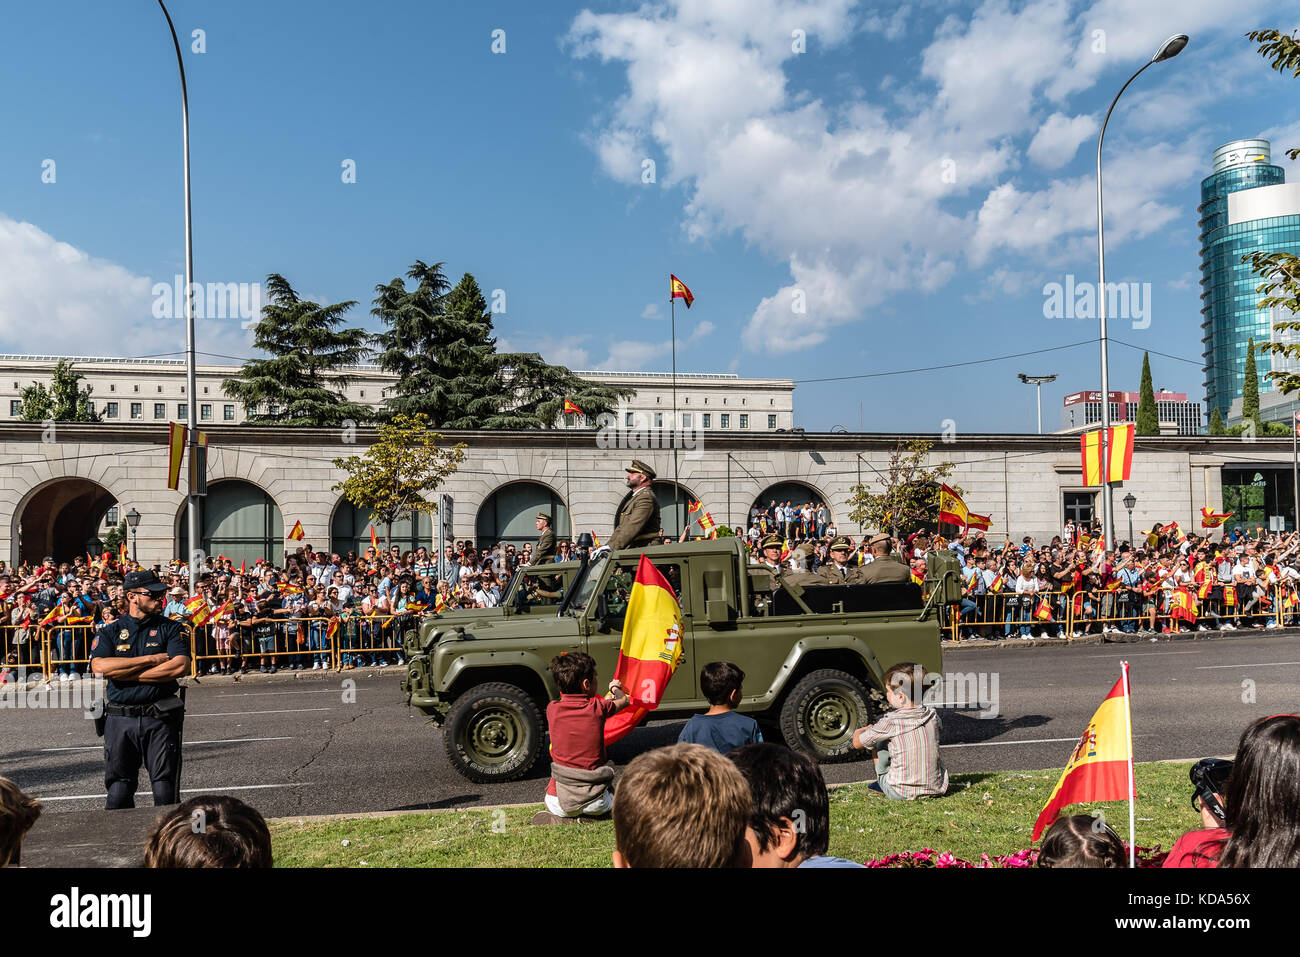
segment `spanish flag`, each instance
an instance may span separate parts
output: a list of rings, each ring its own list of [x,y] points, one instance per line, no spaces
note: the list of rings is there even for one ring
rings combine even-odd
[[[716,528],[716,524],[712,517],[710,512],[706,511],[698,519],[701,530],[711,538],[716,538],[717,533]]]
[[[125,539],[119,543],[119,563],[125,563],[128,557]]]
[[[1111,427],[1109,431],[1109,472],[1108,483],[1129,480],[1131,473],[1135,425],[1131,423]],[[1102,429],[1088,432],[1081,436],[1081,448],[1083,484],[1087,486],[1101,485],[1101,447]]]
[[[332,617],[327,625],[326,638],[332,645],[339,629],[340,622],[338,617]]]
[[[980,515],[973,513],[968,513],[967,519],[967,529],[972,530],[976,530],[987,531],[991,524],[991,515]]]
[[[300,541],[306,536],[300,520],[297,520],[287,537],[289,540],[296,541]]]
[[[186,441],[186,426],[170,421],[168,442],[169,448],[168,481],[168,489],[177,490],[179,486],[179,477]]]
[[[1135,798],[1132,773],[1131,719],[1128,686],[1128,662],[1121,662],[1122,674],[1084,731],[1045,807],[1036,820],[1031,839],[1037,841],[1045,829],[1053,823],[1062,808],[1074,803],[1130,800],[1130,844],[1132,844],[1132,803]]]
[[[185,610],[190,616],[192,623],[196,625],[203,625],[208,621],[211,615],[209,607],[205,598],[201,596],[195,596],[184,603]]]
[[[682,615],[673,589],[663,575],[646,556],[642,554],[628,601],[622,643],[614,674],[632,700],[631,705],[607,719],[604,729],[604,742],[608,745],[620,739],[637,726],[647,713],[656,709],[662,700],[666,688],[682,657]]]
[[[570,414],[581,415],[585,413],[571,400],[566,398],[564,401],[563,412],[566,414]]]
[[[1235,514],[1234,512],[1220,513],[1215,513],[1212,507],[1206,506],[1201,509],[1201,526],[1205,528],[1216,528],[1222,525]]]
[[[677,298],[683,298],[686,306],[688,310],[693,302],[694,296],[682,281],[675,276],[670,274],[670,299]]]
[[[694,513],[700,511],[702,507],[702,500],[690,500],[688,503],[688,513]]]
[[[379,543],[372,523],[369,528],[369,531],[371,546],[378,555],[379,552]]]
[[[945,484],[941,484],[939,498],[939,519],[942,524],[944,522],[966,528],[970,516],[966,505],[957,492]]]

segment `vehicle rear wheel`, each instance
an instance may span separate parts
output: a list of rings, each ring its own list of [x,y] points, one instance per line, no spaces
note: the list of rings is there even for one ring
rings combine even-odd
[[[522,689],[510,684],[495,682],[474,686],[459,697],[449,713],[444,730],[445,749],[451,765],[466,778],[475,783],[489,783],[519,779],[528,773],[541,755],[544,737],[542,716],[535,701]]]
[[[852,736],[855,731],[872,723],[874,712],[868,690],[859,680],[848,673],[833,669],[820,669],[810,673],[800,680],[786,697],[781,707],[780,722],[781,732],[787,746],[810,756],[821,763],[840,763],[862,759],[869,752],[852,748]]]

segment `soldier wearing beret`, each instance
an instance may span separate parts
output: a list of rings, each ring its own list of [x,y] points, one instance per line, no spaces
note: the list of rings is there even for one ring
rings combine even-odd
[[[540,534],[533,551],[531,564],[536,565],[553,562],[556,551],[556,541],[554,532],[552,528],[552,516],[548,513],[538,511],[536,518],[536,527]]]
[[[887,533],[881,532],[871,539],[869,544],[874,560],[860,568],[860,583],[867,584],[905,582],[911,581],[909,567],[891,557],[892,540]]]
[[[656,474],[650,466],[638,460],[633,460],[627,468],[627,487],[633,491],[620,508],[616,518],[614,530],[608,542],[609,549],[613,550],[630,547],[645,547],[658,541],[661,524],[660,509],[651,484]]]
[[[860,583],[863,568],[848,563],[853,549],[852,541],[847,536],[839,536],[832,541],[829,548],[831,560],[820,568],[818,573],[824,579],[824,583],[840,585]]]
[[[181,623],[161,615],[167,586],[151,571],[132,571],[124,577],[123,588],[127,604],[126,614],[99,629],[90,649],[92,673],[107,679],[103,723],[105,749],[107,798],[106,809],[133,807],[141,762],[148,770],[155,806],[178,803],[184,706],[177,679],[190,670],[190,645]]]

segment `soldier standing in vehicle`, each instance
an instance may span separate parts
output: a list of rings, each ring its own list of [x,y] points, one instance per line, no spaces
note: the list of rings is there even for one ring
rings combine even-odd
[[[531,564],[536,565],[553,562],[556,551],[556,541],[554,532],[552,528],[552,516],[548,513],[538,511],[536,518],[536,527],[540,534],[533,551]]]
[[[652,468],[639,460],[633,460],[627,468],[627,487],[633,491],[620,508],[616,518],[615,527],[608,543],[610,551],[628,547],[645,547],[658,541],[661,523],[660,508],[651,484],[656,474]]]
[[[107,679],[103,724],[105,746],[107,798],[106,809],[133,808],[141,762],[148,768],[155,806],[178,803],[184,706],[176,679],[190,670],[190,646],[181,623],[160,615],[166,587],[151,570],[127,573],[123,583],[128,608],[122,617],[100,628],[90,650],[92,672]]]

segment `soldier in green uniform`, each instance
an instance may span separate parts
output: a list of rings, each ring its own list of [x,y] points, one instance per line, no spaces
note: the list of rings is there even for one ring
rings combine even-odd
[[[627,487],[633,491],[617,514],[614,530],[608,542],[608,549],[613,550],[630,547],[645,547],[658,541],[661,524],[660,509],[651,484],[656,474],[650,466],[638,460],[633,460],[627,468]]]
[[[887,533],[881,532],[872,538],[869,543],[874,560],[860,568],[860,583],[869,584],[907,582],[912,579],[909,567],[891,556],[892,540]]]
[[[538,512],[536,518],[536,527],[540,534],[533,551],[532,564],[537,565],[553,562],[556,551],[556,541],[554,532],[552,528],[552,516],[545,512]]]
[[[824,583],[835,584],[856,584],[860,583],[862,568],[848,563],[853,547],[851,540],[845,536],[839,536],[832,541],[829,549],[832,560],[821,567],[818,573]]]

